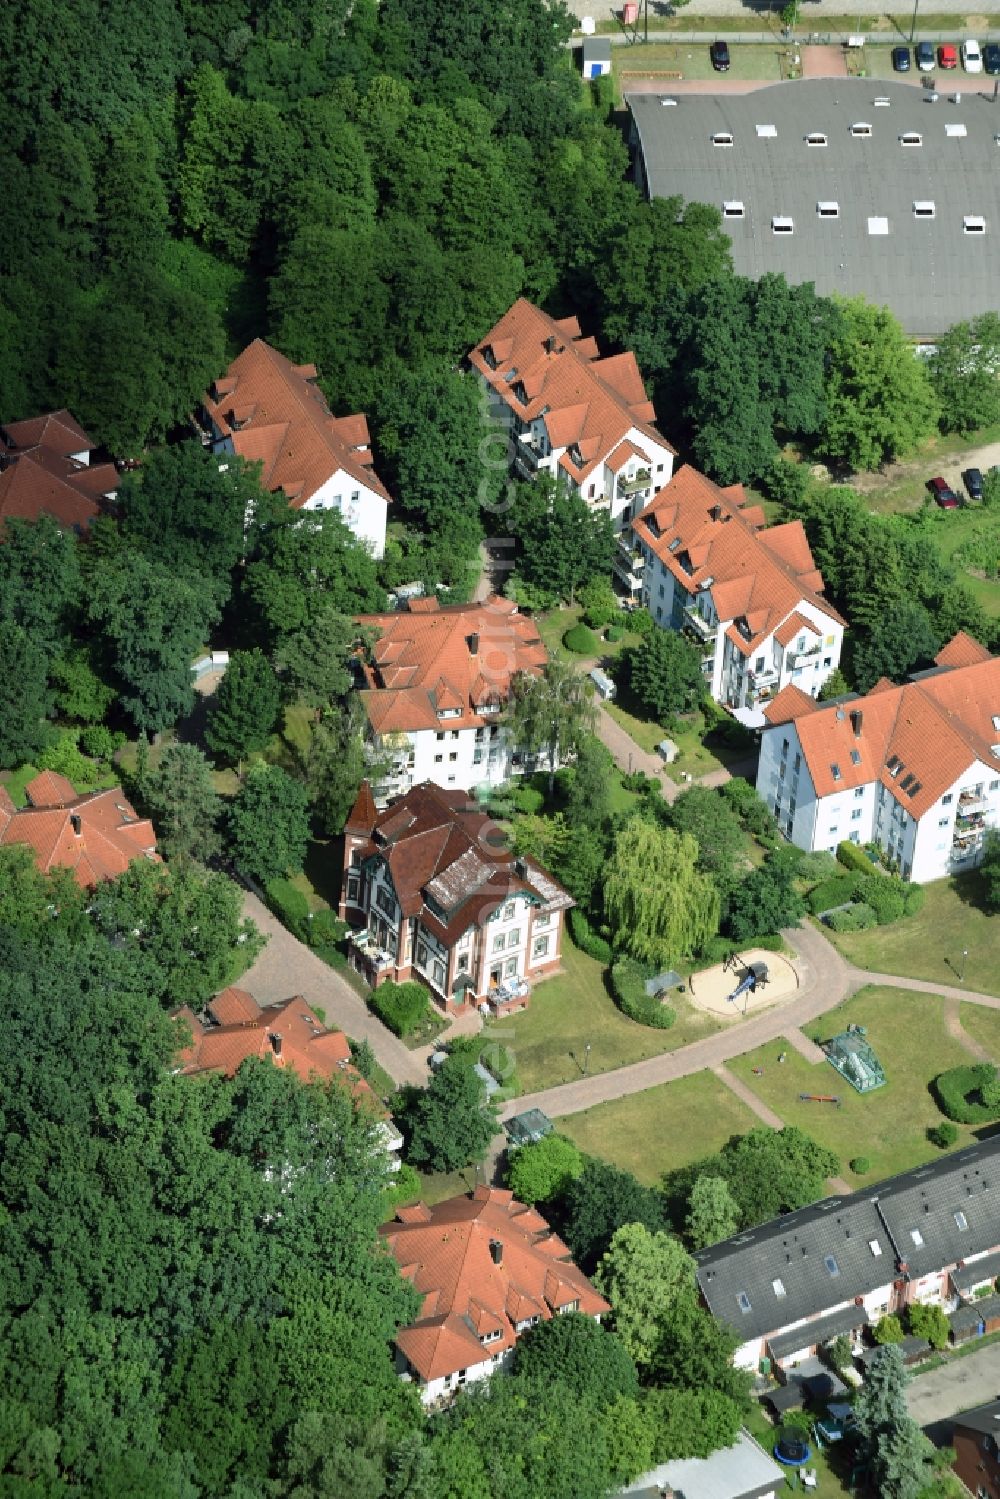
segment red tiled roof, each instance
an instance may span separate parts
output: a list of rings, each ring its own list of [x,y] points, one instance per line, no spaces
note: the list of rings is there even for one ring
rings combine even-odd
[[[843,704],[818,705],[810,701],[811,713],[787,712],[782,721],[793,720],[818,797],[879,780],[912,817],[919,818],[976,762],[1000,766],[1000,757],[991,746],[1000,743],[1000,732],[993,725],[993,715],[1000,717],[1000,658],[987,657],[964,666],[943,666],[901,686],[881,682],[867,695]],[[783,696],[775,698],[766,714],[770,721]],[[966,648],[952,641],[957,656]]]
[[[796,611],[792,613],[774,633],[776,641],[785,648],[796,636],[803,632],[818,636],[821,632],[815,624]]]
[[[764,716],[772,726],[796,720],[806,714],[820,710],[821,706],[814,698],[792,683],[788,683],[763,708]]]
[[[249,460],[262,462],[262,484],[271,491],[283,490],[294,508],[300,508],[339,470],[388,501],[389,495],[371,467],[370,442],[366,418],[361,414],[338,418],[331,415],[321,392],[315,384],[315,366],[296,366],[258,337],[231,364],[225,375],[204,398],[204,407],[221,434],[231,437],[235,453]]]
[[[103,464],[90,469],[41,446],[7,456],[6,466],[0,473],[0,528],[9,520],[37,521],[41,515],[48,515],[60,525],[83,532],[102,511],[96,499],[114,494],[118,483],[118,473],[112,464]]]
[[[529,421],[542,416],[553,447],[580,446],[582,462],[577,463],[568,453],[559,461],[578,484],[621,443],[633,426],[669,452],[675,451],[655,427],[655,413],[646,396],[638,366],[632,352],[600,359],[594,339],[582,340],[575,317],[557,322],[521,297],[469,355],[470,363],[520,419]],[[636,453],[648,462],[650,457],[637,448]],[[523,390],[525,400],[519,399],[518,390]]]
[[[268,1058],[277,1066],[291,1068],[303,1081],[339,1079],[349,1088],[353,1096],[384,1118],[386,1112],[351,1061],[350,1049],[344,1032],[327,1030],[300,995],[262,1008],[247,991],[229,987],[208,1004],[207,1009],[215,1023],[202,1024],[186,1006],[174,1013],[188,1023],[193,1040],[178,1053],[182,1073],[189,1074],[213,1071],[232,1077],[249,1057]]]
[[[358,617],[358,622],[380,632],[364,670],[367,688],[360,693],[373,729],[380,734],[447,727],[454,729],[481,725],[485,720],[477,710],[486,701],[505,702],[513,675],[520,672],[540,673],[548,658],[534,621],[519,613],[512,602],[495,596],[482,603],[440,607],[435,599],[414,600],[406,612]],[[438,710],[460,708],[459,714],[440,721]]]
[[[396,1345],[426,1382],[472,1367],[514,1346],[517,1336],[515,1323],[536,1316],[548,1321],[559,1308],[577,1302],[581,1313],[595,1317],[611,1310],[537,1213],[515,1200],[510,1192],[483,1186],[466,1196],[451,1198],[428,1209],[421,1203],[417,1214],[401,1209],[396,1219],[379,1230],[406,1277],[425,1298],[417,1321],[399,1332]],[[499,1328],[501,1337],[484,1344],[481,1337]]]
[[[25,785],[25,793],[31,805],[35,807],[61,807],[77,799],[77,794],[71,782],[65,777],[52,771],[46,770],[37,775]]]
[[[56,411],[4,424],[3,431],[8,446],[23,450],[39,446],[64,457],[93,450],[97,446],[68,410],[62,409]]]
[[[741,507],[742,492],[724,491],[692,467],[681,467],[632,524],[636,535],[654,552],[688,593],[694,595],[700,586],[708,585],[720,622],[744,620],[745,630],[732,625],[726,636],[747,656],[792,615],[804,598],[832,621],[844,624],[836,609],[820,595],[822,580],[815,568],[800,520],[769,530],[758,530],[752,512]],[[770,545],[773,532],[777,534],[778,546]]]
[[[574,903],[564,888],[531,858],[516,859],[508,847],[497,839],[495,824],[464,792],[448,792],[428,781],[412,789],[375,818],[368,832],[368,840],[361,852],[362,860],[384,859],[404,915],[415,916],[447,944],[473,925],[479,925],[516,890],[533,895],[546,910],[566,909]],[[428,897],[436,909],[427,907]]]
[[[119,786],[66,801],[61,799],[69,783],[47,771],[30,782],[27,790],[34,804],[8,815],[5,823],[0,816],[0,846],[22,845],[32,849],[37,867],[44,872],[59,867],[71,869],[80,885],[86,888],[123,873],[135,857],[156,858],[154,829],[148,820],[140,819]],[[45,800],[47,795],[56,798],[50,802]]]
[[[973,665],[990,659],[990,653],[988,649],[964,631],[959,631],[939,652],[935,658],[936,665],[951,667]]]

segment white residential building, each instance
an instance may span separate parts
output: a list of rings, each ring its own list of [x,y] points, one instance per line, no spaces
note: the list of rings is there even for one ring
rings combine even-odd
[[[491,408],[510,434],[511,458],[515,473],[529,480],[546,471],[576,490],[595,509],[608,510],[617,532],[641,510],[653,492],[670,478],[675,451],[656,428],[656,412],[647,397],[636,360],[632,352],[601,358],[595,338],[583,338],[575,316],[556,321],[523,298],[518,300],[468,357],[490,394]]]
[[[791,842],[804,849],[834,851],[840,841],[877,844],[898,866],[904,878],[923,883],[972,869],[981,861],[986,829],[1000,826],[1000,660],[962,632],[937,655],[937,666],[899,687],[883,679],[867,695],[821,706],[792,686],[785,688],[767,708],[756,787]]]
[[[722,489],[696,470],[682,466],[635,521],[618,549],[628,556],[632,577],[639,584],[642,602],[661,627],[682,631],[703,649],[703,670],[710,695],[751,728],[764,724],[763,705],[790,682],[814,698],[839,664],[845,622],[822,595],[823,579],[816,568],[800,521],[766,528],[762,509],[746,505],[742,485]]]
[[[442,607],[434,597],[409,600],[407,609],[398,613],[358,617],[360,624],[378,635],[362,665],[365,686],[360,694],[368,719],[369,739],[380,757],[387,758],[391,769],[376,785],[376,799],[381,803],[427,780],[457,790],[500,785],[519,769],[507,729],[499,722],[513,676],[519,672],[540,673],[548,659],[535,623],[508,600],[495,596],[481,603]]]
[[[350,530],[378,558],[384,553],[389,495],[374,471],[367,422],[363,414],[333,417],[318,386],[316,365],[295,365],[261,339],[256,339],[238,356],[203,399],[203,414],[213,452],[230,452],[261,464],[261,484],[272,492],[283,491],[293,510],[337,510]]]

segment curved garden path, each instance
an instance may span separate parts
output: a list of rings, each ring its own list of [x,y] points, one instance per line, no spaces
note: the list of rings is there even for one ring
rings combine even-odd
[[[714,1035],[630,1065],[511,1100],[502,1109],[503,1120],[535,1107],[552,1117],[568,1115],[705,1070],[724,1070],[728,1061],[763,1044],[783,1039],[807,1055],[810,1044],[799,1028],[815,1020],[866,985],[897,987],[1000,1009],[1000,998],[954,986],[865,970],[848,963],[832,943],[811,925],[805,924],[782,933],[795,954],[801,985],[794,1000],[753,1016]]]

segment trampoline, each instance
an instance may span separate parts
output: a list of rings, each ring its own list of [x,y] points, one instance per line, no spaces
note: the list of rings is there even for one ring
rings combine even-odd
[[[806,1435],[801,1428],[789,1427],[783,1428],[773,1448],[773,1455],[778,1462],[788,1467],[802,1467],[811,1458],[811,1450]]]

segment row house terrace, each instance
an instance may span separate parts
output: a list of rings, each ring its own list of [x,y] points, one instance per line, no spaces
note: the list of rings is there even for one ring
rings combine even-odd
[[[561,885],[532,859],[514,857],[497,825],[461,792],[447,792],[428,782],[414,788],[383,812],[377,812],[368,782],[363,783],[345,830],[343,882],[340,914],[355,927],[350,943],[351,962],[373,986],[385,980],[418,979],[427,985],[435,1002],[449,1015],[476,1006],[500,1015],[528,1005],[532,984],[559,968],[564,913],[575,903]]]
[[[373,788],[378,805],[425,781],[456,789],[499,786],[524,767],[500,718],[516,673],[540,674],[548,658],[535,624],[510,601],[496,595],[482,603],[442,607],[435,597],[412,599],[400,613],[358,617],[357,623],[374,639],[357,661],[372,760],[383,765]]]
[[[363,414],[333,417],[318,385],[315,365],[295,365],[259,337],[243,350],[203,398],[198,430],[216,454],[232,453],[261,465],[261,484],[272,493],[283,493],[292,509],[304,512],[335,509],[353,534],[379,559],[384,553],[389,495],[374,470],[367,421]]]
[[[800,520],[766,529],[761,507],[746,505],[742,485],[721,488],[693,468],[682,467],[633,523],[630,542],[641,583],[641,601],[661,627],[685,633],[701,650],[706,689],[748,727],[762,727],[764,705],[790,682],[814,698],[839,664],[845,623],[823,595],[823,579],[816,568]]]
[[[636,360],[632,352],[601,358],[595,338],[584,338],[575,316],[556,321],[523,298],[518,300],[468,356],[489,393],[492,412],[509,433],[512,465],[516,476],[532,479],[544,471],[575,489],[593,508],[608,511],[618,532],[644,507],[651,494],[671,476],[675,451],[656,428],[656,412],[648,399]]]
[[[765,1359],[781,1378],[836,1338],[845,1335],[860,1352],[862,1335],[884,1315],[902,1313],[911,1303],[936,1304],[953,1313],[972,1303],[976,1293],[1000,1271],[1000,1138],[978,1142],[943,1158],[847,1196],[835,1196],[773,1220],[703,1250],[695,1256],[697,1277],[703,1300],[713,1314],[735,1331],[741,1342],[733,1358],[738,1367],[756,1371]]]
[[[573,1312],[599,1320],[611,1308],[570,1258],[570,1251],[536,1209],[517,1201],[509,1191],[480,1185],[471,1194],[454,1197],[429,1208],[421,1202],[398,1210],[396,1219],[378,1230],[405,1278],[423,1298],[416,1321],[400,1330],[396,1338],[397,1370],[402,1379],[416,1382],[425,1406],[445,1401],[464,1385],[478,1381],[509,1365],[519,1337],[542,1321]]]
[[[868,694],[820,705],[793,687],[786,687],[767,709],[756,786],[790,841],[802,849],[835,851],[838,842],[876,843],[907,880],[924,882],[971,870],[982,860],[987,829],[1000,827],[1000,660],[961,631],[937,656],[935,667],[898,686],[883,678]]]

